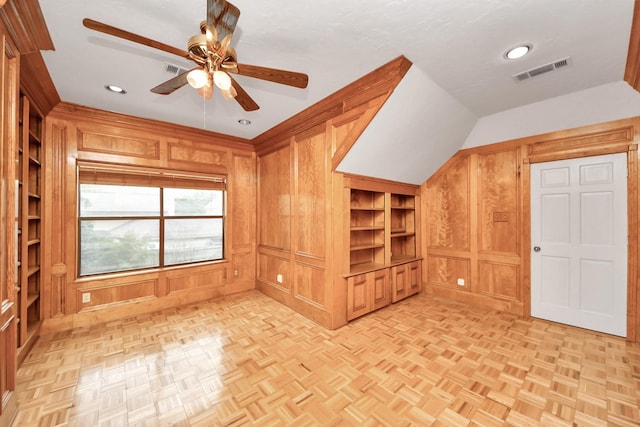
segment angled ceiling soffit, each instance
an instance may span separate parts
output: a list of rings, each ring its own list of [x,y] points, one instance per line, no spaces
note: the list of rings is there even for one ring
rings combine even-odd
[[[252,141],[259,155],[272,151],[274,145],[279,145],[282,141],[294,136],[308,129],[333,120],[352,110],[363,110],[361,116],[367,116],[368,120],[359,132],[363,130],[408,71],[412,64],[405,56],[399,56],[332,94],[253,139]],[[364,114],[364,110],[369,110],[375,108],[374,114]],[[356,130],[357,135],[351,144],[356,140],[359,134]]]

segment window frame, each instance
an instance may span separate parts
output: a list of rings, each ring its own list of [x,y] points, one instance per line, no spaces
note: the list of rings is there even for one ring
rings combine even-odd
[[[175,170],[125,166],[117,164],[78,161],[76,169],[76,199],[77,203],[76,214],[76,234],[77,238],[76,263],[76,278],[81,279],[88,279],[98,276],[108,276],[187,266],[194,266],[211,263],[227,262],[226,238],[227,228],[227,202],[226,175],[216,174],[195,173]],[[83,274],[81,272],[81,229],[83,221],[99,221],[102,220],[158,220],[158,265],[154,266],[131,269]],[[181,220],[182,219],[220,219],[222,224],[221,258],[179,263],[165,265],[165,220]],[[121,216],[81,216],[80,189],[81,184],[92,184],[122,186],[134,186],[155,188],[159,189],[159,212],[157,216],[133,216],[129,215]],[[164,211],[164,190],[168,188],[222,191],[222,207],[220,215],[167,215]]]

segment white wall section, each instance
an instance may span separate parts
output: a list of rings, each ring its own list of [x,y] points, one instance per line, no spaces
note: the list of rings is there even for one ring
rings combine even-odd
[[[640,94],[623,81],[618,81],[515,108],[480,118],[464,143],[463,148],[469,148],[524,137],[636,116],[640,115]]]
[[[477,117],[472,112],[439,86],[417,67],[413,65],[387,101],[337,168],[339,171],[415,184],[421,184],[427,179],[445,162],[459,150],[477,121]]]

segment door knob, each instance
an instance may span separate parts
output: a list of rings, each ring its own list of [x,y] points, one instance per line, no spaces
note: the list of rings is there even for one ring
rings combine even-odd
[[[534,252],[540,252],[541,248],[538,246],[536,246],[533,248]]]

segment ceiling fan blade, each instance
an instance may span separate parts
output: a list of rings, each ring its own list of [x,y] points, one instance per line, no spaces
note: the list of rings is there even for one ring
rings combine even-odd
[[[221,92],[223,96],[226,100],[230,100],[236,97],[237,96],[237,92],[233,86],[229,87],[231,88],[224,90],[225,89],[221,89]]]
[[[87,28],[110,35],[151,47],[179,56],[190,59],[189,53],[188,52],[160,42],[111,26],[88,18],[83,18],[83,25]]]
[[[225,0],[207,0],[207,25],[216,27],[217,33],[217,40],[220,41],[226,36],[233,33],[240,15],[240,10],[235,6]]]
[[[236,93],[235,99],[241,106],[245,111],[254,111],[260,108],[258,105],[248,94],[237,82],[233,77],[229,76],[232,84],[232,88],[235,89]]]
[[[192,70],[189,70],[174,77],[170,79],[151,89],[151,92],[158,94],[165,95],[171,94],[176,90],[182,87],[188,83],[187,78],[187,74]]]
[[[237,64],[237,71],[232,69],[227,70],[230,72],[235,72],[240,75],[251,77],[300,88],[306,88],[308,84],[308,76],[303,73],[289,71],[251,65],[243,64]]]

